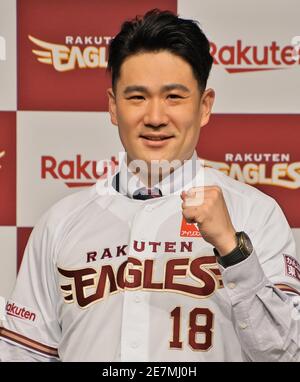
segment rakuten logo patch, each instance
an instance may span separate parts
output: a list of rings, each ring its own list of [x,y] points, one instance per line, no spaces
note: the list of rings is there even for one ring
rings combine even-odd
[[[6,306],[6,314],[10,316],[16,317],[24,320],[34,322],[36,319],[36,314],[24,307],[20,307],[18,306],[14,303],[7,303]]]

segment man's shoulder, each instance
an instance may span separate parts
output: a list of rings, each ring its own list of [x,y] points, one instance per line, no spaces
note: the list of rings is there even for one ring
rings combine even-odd
[[[54,213],[59,213],[57,214],[72,212],[78,208],[82,207],[82,206],[95,200],[95,199],[98,195],[97,196],[95,185],[84,190],[75,192],[61,199],[52,206],[49,210],[49,212]]]
[[[92,186],[82,191],[78,191],[71,194],[61,199],[51,206],[43,215],[40,220],[38,224],[46,225],[49,229],[55,228],[59,226],[64,222],[66,222],[74,216],[75,216],[89,206],[90,204],[95,203],[99,195],[97,194],[96,187]]]

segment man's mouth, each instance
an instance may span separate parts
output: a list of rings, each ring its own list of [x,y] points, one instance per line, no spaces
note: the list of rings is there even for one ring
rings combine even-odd
[[[163,141],[171,138],[174,136],[160,135],[140,135],[140,137],[150,141]]]

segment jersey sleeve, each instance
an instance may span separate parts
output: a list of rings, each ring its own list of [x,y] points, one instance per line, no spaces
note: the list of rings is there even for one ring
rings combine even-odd
[[[245,360],[258,361],[300,361],[300,321],[299,300],[300,284],[297,274],[288,269],[286,259],[295,259],[293,264],[296,270],[297,264],[294,240],[289,226],[279,206],[270,197],[263,200],[258,199],[253,206],[244,226],[244,230],[249,234],[254,247],[253,253],[245,260],[233,266],[221,270],[224,285],[232,306],[234,327],[239,338]]]
[[[260,263],[267,278],[276,286],[285,292],[295,294],[300,294],[300,268],[297,258],[295,242],[289,225],[281,209],[275,200],[268,197],[262,200],[258,198],[246,222],[245,230],[249,235],[253,243],[254,248]]]
[[[14,290],[6,305],[6,321],[3,321],[0,330],[0,335],[1,339],[10,343],[48,357],[53,358],[58,358],[58,352],[57,350],[61,334],[61,329],[58,321],[57,310],[58,295],[55,268],[54,251],[55,253],[54,242],[55,230],[53,226],[49,221],[47,213],[39,222],[33,230],[27,245]]]
[[[48,357],[31,351],[12,344],[5,341],[0,340],[0,362],[56,362],[58,359]]]

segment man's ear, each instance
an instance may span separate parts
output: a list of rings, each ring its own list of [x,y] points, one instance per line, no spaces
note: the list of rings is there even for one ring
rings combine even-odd
[[[118,125],[117,121],[116,110],[116,102],[115,95],[112,88],[108,88],[110,89],[107,89],[107,93],[109,101],[109,111],[111,119],[112,124],[116,125],[116,126]]]
[[[215,93],[213,89],[209,88],[204,91],[201,97],[201,116],[200,127],[202,127],[206,125],[209,121],[215,97]]]

